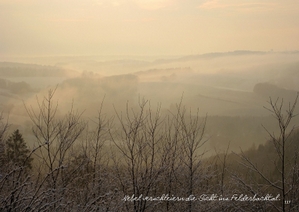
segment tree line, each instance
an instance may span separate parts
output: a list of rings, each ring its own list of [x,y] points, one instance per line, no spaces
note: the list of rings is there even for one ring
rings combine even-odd
[[[252,150],[239,153],[230,153],[228,144],[226,151],[217,153],[214,157],[205,158],[207,137],[205,131],[207,117],[200,117],[198,112],[186,109],[182,101],[177,104],[175,111],[163,112],[160,105],[153,107],[148,100],[140,99],[137,108],[127,104],[125,111],[115,111],[115,116],[109,118],[103,110],[103,101],[95,118],[87,121],[83,118],[83,114],[71,106],[68,112],[62,115],[58,114],[59,104],[55,100],[55,89],[50,91],[42,100],[37,100],[37,108],[24,105],[31,122],[34,145],[29,148],[20,131],[16,129],[11,135],[7,135],[9,126],[2,117],[0,131],[0,211],[133,211],[137,212],[152,211],[297,211],[299,202],[296,196],[298,189],[298,153],[297,132],[295,128],[290,129],[298,96],[284,113],[284,101],[278,98],[275,102],[270,98],[268,110],[277,121],[280,132],[279,136],[268,132],[270,138],[266,146],[260,145],[259,150]],[[255,160],[258,151],[265,155],[269,156],[268,160]],[[167,201],[154,199],[163,196]]]

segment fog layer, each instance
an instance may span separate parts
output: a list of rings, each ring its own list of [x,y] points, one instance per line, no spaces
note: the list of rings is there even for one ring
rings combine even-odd
[[[63,114],[72,107],[82,112],[85,119],[94,119],[102,103],[105,114],[109,116],[114,116],[116,112],[124,111],[129,104],[133,109],[141,99],[147,99],[155,106],[160,103],[162,111],[174,111],[177,103],[181,102],[188,108],[195,112],[198,107],[200,116],[207,116],[207,137],[209,141],[209,148],[220,147],[225,147],[230,141],[233,148],[247,148],[265,141],[266,134],[260,125],[265,124],[271,128],[275,129],[269,118],[269,112],[264,107],[269,99],[283,98],[284,102],[293,102],[299,87],[299,52],[266,52],[234,51],[236,52],[216,53],[170,58],[142,58],[126,57],[118,58],[88,57],[41,57],[12,59],[8,62],[0,62],[0,86],[1,110],[8,115],[11,123],[17,127],[26,127],[25,123],[29,120],[24,106],[37,107],[38,98],[46,96],[49,89],[56,89],[55,98],[59,106],[59,113]],[[29,133],[31,129],[23,129]]]

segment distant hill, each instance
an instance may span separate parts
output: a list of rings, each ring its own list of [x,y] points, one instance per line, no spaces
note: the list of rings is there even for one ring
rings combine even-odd
[[[0,77],[0,89],[3,89],[14,94],[23,94],[34,91],[33,90],[32,87],[27,83],[23,81],[21,82],[12,82],[6,79],[1,79]]]
[[[194,71],[189,67],[185,67],[187,68],[177,68],[157,69],[151,69],[143,71],[139,71],[132,74],[137,75],[140,80],[141,81],[173,81],[177,79],[177,77],[182,76],[186,77],[187,76],[194,73]]]
[[[279,86],[268,83],[259,83],[254,86],[253,92],[258,95],[263,97],[270,98],[268,97],[275,98],[283,98],[287,101],[293,101],[297,93],[297,91],[285,89],[280,87]]]
[[[222,57],[229,56],[233,56],[252,55],[264,55],[270,52],[257,51],[241,50],[235,50],[237,51],[225,52],[215,52],[203,54],[194,55],[190,55],[184,56],[174,59],[160,59],[155,61],[155,63],[167,63],[177,61],[187,61],[203,59],[208,59]]]
[[[47,66],[32,64],[15,63],[7,62],[0,62],[0,77],[64,77],[69,76],[71,75],[73,71],[54,66]]]

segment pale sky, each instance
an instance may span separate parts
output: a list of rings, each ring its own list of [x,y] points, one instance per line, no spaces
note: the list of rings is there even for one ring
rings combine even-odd
[[[299,50],[299,0],[176,0],[0,0],[0,62],[1,56],[18,55],[114,55],[183,55],[240,50],[268,51],[272,49],[276,51],[286,51]]]

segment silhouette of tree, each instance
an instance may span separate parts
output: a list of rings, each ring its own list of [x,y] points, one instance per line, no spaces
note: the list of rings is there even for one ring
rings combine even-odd
[[[17,128],[7,140],[6,143],[6,153],[7,161],[10,162],[11,162],[17,166],[23,166],[27,168],[31,169],[32,167],[31,163],[33,159],[30,157],[28,157],[28,156],[30,152],[24,140],[22,135],[19,131]]]

